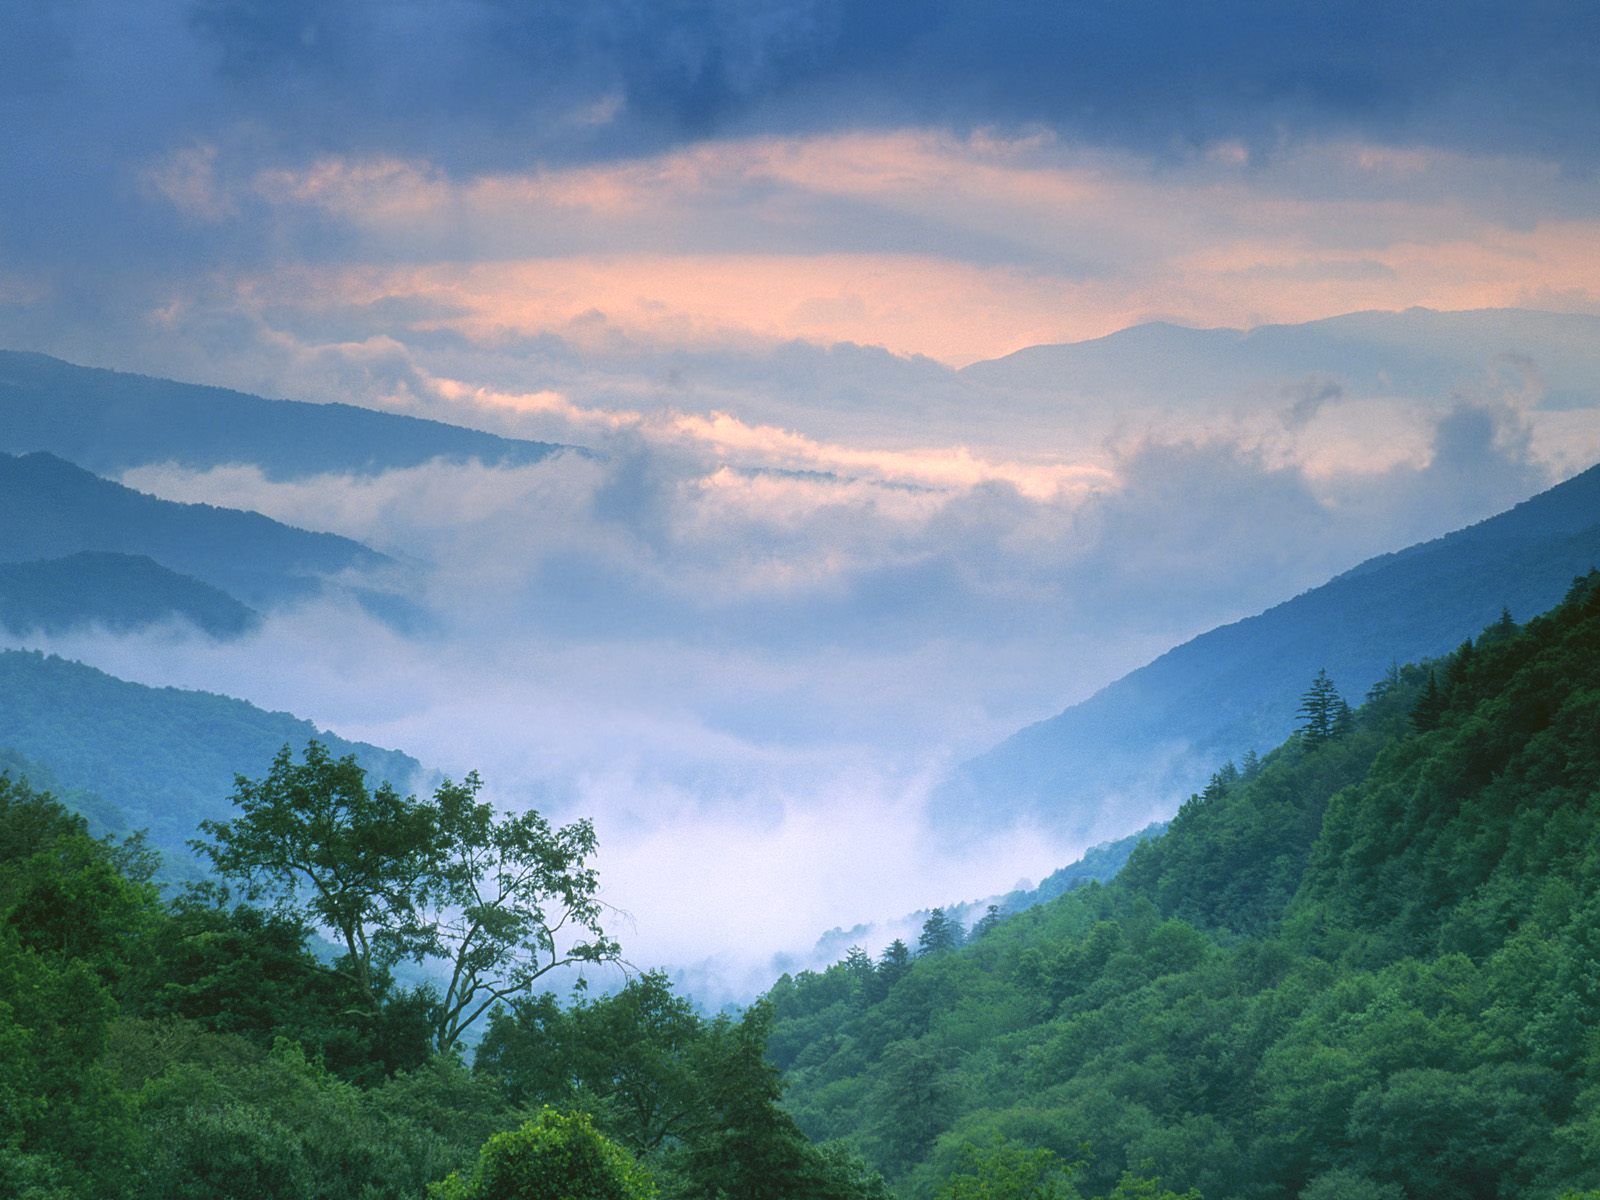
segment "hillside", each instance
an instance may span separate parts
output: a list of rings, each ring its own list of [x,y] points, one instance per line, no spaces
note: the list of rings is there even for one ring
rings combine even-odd
[[[128,632],[181,620],[219,639],[240,636],[256,623],[258,615],[226,593],[164,567],[147,557],[106,552],[84,551],[61,558],[19,563],[0,563],[0,626],[14,633],[57,633],[92,624],[115,632]]]
[[[1176,648],[1057,716],[1023,730],[989,752],[961,766],[934,796],[934,812],[955,831],[997,817],[1031,816],[1084,841],[1111,836],[1171,811],[1172,798],[1194,790],[1216,762],[1273,746],[1291,731],[1300,694],[1316,671],[1324,668],[1347,697],[1359,697],[1395,663],[1439,655],[1495,620],[1504,608],[1518,618],[1544,611],[1560,598],[1573,578],[1600,564],[1600,471],[1597,466],[1489,520],[1428,543],[1368,561],[1323,585],[1251,618],[1210,631]]]
[[[317,594],[329,578],[344,573],[369,573],[392,564],[389,558],[347,538],[290,527],[258,514],[199,504],[175,503],[134,491],[45,452],[15,456],[0,454],[0,562],[23,562],[65,557],[87,551],[144,557],[227,593],[252,606],[264,607]]]
[[[103,474],[115,474],[137,465],[169,462],[199,469],[230,463],[256,463],[270,478],[285,479],[330,472],[370,474],[438,459],[514,466],[538,461],[571,447],[510,439],[438,422],[340,404],[320,404],[263,398],[239,392],[75,365],[35,353],[0,351],[0,451],[18,454],[44,450]]]
[[[83,809],[100,829],[148,830],[152,844],[173,859],[172,870],[183,875],[191,859],[187,844],[200,820],[226,817],[236,773],[260,774],[284,744],[300,748],[316,737],[338,754],[354,753],[372,776],[407,788],[422,775],[421,765],[402,753],[344,741],[286,713],[267,712],[245,702],[208,693],[148,687],[120,680],[85,665],[32,652],[0,651],[0,748],[44,767],[69,804],[77,791],[95,796],[106,807]]]
[[[1395,670],[1350,719],[1312,723],[1258,763],[1225,767],[1181,809],[1165,836],[1141,844],[1119,876],[1002,921],[964,947],[875,964],[859,957],[775,986],[772,1051],[786,1075],[789,1107],[812,1137],[841,1137],[889,1173],[900,1196],[925,1197],[964,1160],[963,1146],[1037,1147],[1086,1164],[1080,1179],[1084,1194],[1105,1195],[1128,1166],[1205,1197],[1325,1200],[1547,1200],[1600,1183],[1600,1063],[1592,1051],[1600,1026],[1595,936],[1600,913],[1600,575],[1588,575],[1553,612],[1519,629],[1502,621],[1443,661]]]

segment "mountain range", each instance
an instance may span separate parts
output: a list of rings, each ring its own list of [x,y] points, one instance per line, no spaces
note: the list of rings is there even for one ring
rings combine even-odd
[[[292,528],[259,514],[156,499],[96,475],[164,461],[194,468],[249,462],[276,480],[332,471],[371,473],[439,459],[507,464],[535,462],[575,448],[516,439],[351,406],[300,403],[77,366],[35,354],[0,351],[0,450],[0,508],[0,625],[49,632],[90,622],[124,630],[181,618],[217,637],[236,636],[274,607],[339,589],[394,623],[421,620],[406,592],[405,566],[349,538]],[[1063,713],[1025,729],[955,771],[933,794],[935,822],[954,837],[980,823],[1031,820],[1086,845],[1119,838],[1166,816],[1223,761],[1274,746],[1293,728],[1300,695],[1319,668],[1354,702],[1396,662],[1439,656],[1509,611],[1516,618],[1550,607],[1574,578],[1600,561],[1600,475],[1592,469],[1500,516],[1437,540],[1371,559],[1325,584],[1255,616],[1199,635]],[[1113,399],[1182,382],[1170,403],[1325,376],[1338,389],[1365,393],[1434,391],[1489,358],[1535,373],[1544,407],[1576,406],[1592,397],[1597,318],[1511,311],[1447,313],[1411,310],[1241,331],[1145,325],[1090,342],[1036,347],[965,369],[960,378],[977,386]]]
[[[143,557],[257,608],[316,596],[335,576],[365,583],[394,560],[348,538],[290,527],[257,513],[199,504],[181,504],[140,493],[44,451],[15,456],[0,453],[0,563],[36,562],[89,552]],[[136,581],[123,563],[122,584],[154,584],[148,570]],[[112,560],[92,559],[103,581]],[[174,582],[165,578],[159,585],[170,592]]]

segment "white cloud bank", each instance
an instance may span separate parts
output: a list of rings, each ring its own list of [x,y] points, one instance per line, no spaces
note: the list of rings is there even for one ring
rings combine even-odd
[[[454,398],[505,410],[513,426],[531,411],[601,431],[602,458],[563,456],[525,468],[437,463],[383,474],[270,481],[254,466],[134,469],[125,481],[168,498],[227,504],[359,538],[412,562],[437,628],[406,638],[352,608],[317,606],[273,615],[256,635],[237,644],[79,636],[49,646],[133,680],[220,690],[307,716],[347,736],[403,748],[451,774],[480,769],[498,801],[597,819],[607,899],[631,915],[625,944],[634,962],[689,965],[709,958],[727,989],[754,987],[775,950],[805,951],[822,930],[1003,890],[1062,865],[1082,849],[1035,830],[995,830],[984,844],[950,847],[927,826],[922,801],[940,769],[1090,691],[1187,636],[1281,600],[1362,558],[1502,510],[1553,477],[1533,448],[1531,406],[1504,390],[1439,406],[1387,407],[1391,443],[1372,446],[1355,421],[1347,448],[1322,435],[1364,402],[1329,393],[1286,422],[1297,395],[1280,394],[1258,425],[1104,440],[1094,457],[989,458],[961,447],[876,451],[723,416],[533,401],[456,390]],[[1176,798],[1120,797],[1129,830]],[[437,397],[450,389],[418,374]]]

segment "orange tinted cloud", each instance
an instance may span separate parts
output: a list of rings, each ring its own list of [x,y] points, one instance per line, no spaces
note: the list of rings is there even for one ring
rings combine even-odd
[[[743,338],[877,344],[902,353],[920,353],[949,362],[971,361],[1002,349],[1051,339],[1065,329],[1064,318],[1086,317],[1066,281],[1019,270],[904,256],[831,254],[802,256],[709,255],[552,258],[522,262],[424,268],[384,280],[385,292],[444,300],[464,313],[441,322],[479,339],[556,330],[579,342],[612,329],[660,340],[692,343]]]
[[[554,331],[580,342],[617,333],[667,342],[800,339],[878,345],[959,365],[1034,344],[1098,336],[1152,317],[1213,326],[1293,322],[1361,309],[1463,308],[1557,302],[1563,307],[1597,307],[1600,220],[1502,218],[1469,206],[1457,193],[1525,189],[1529,205],[1548,189],[1585,187],[1507,163],[1338,143],[1259,167],[1238,147],[1221,146],[1187,164],[1164,169],[1057,145],[1047,137],[1006,139],[903,131],[708,144],[630,163],[452,180],[423,162],[325,160],[302,170],[258,173],[249,188],[281,214],[314,207],[359,231],[377,259],[402,266],[307,265],[290,287],[266,283],[297,304],[304,286],[327,304],[408,296],[455,310],[432,323],[484,340]],[[1495,188],[1462,188],[1472,178]]]
[[[614,333],[678,343],[800,339],[877,345],[959,366],[1031,345],[1096,337],[1151,318],[1233,326],[1302,321],[1349,311],[1423,306],[1450,310],[1546,303],[1559,295],[1563,307],[1592,307],[1600,271],[1600,224],[1545,227],[1490,243],[1402,244],[1358,256],[1292,244],[1238,243],[1172,261],[1160,278],[1075,279],[1017,268],[888,255],[749,256],[723,255],[555,258],[480,264],[447,264],[390,271],[332,270],[295,275],[297,299],[365,304],[396,297],[424,300],[450,308],[451,314],[415,323],[415,328],[450,328],[482,342],[554,331],[576,343],[597,342]]]
[[[752,422],[726,412],[693,413],[670,410],[651,413],[583,406],[556,392],[510,393],[440,378],[430,384],[446,400],[527,413],[555,415],[577,429],[638,429],[657,439],[678,440],[712,450],[721,460],[738,466],[832,473],[842,479],[911,485],[937,492],[966,489],[990,482],[1008,483],[1022,494],[1040,500],[1081,497],[1113,485],[1114,473],[1100,462],[1062,461],[1052,456],[1037,462],[988,457],[961,445],[890,449],[845,445],[768,424]],[[722,469],[707,475],[703,485],[717,489],[757,490],[774,484]]]

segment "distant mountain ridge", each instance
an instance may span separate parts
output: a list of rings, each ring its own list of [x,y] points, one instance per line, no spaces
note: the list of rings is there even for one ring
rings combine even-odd
[[[23,562],[59,558],[87,551],[143,556],[258,607],[316,595],[328,579],[346,572],[369,573],[393,564],[391,559],[357,542],[333,534],[312,532],[285,525],[257,513],[159,499],[107,480],[49,453],[37,452],[15,457],[0,453],[0,562]]]
[[[36,632],[55,634],[91,624],[116,632],[131,632],[179,619],[219,639],[239,636],[257,624],[260,615],[225,592],[167,568],[147,556],[98,551],[83,551],[63,557],[21,563],[0,563],[0,626],[20,635]]]
[[[1600,316],[1500,308],[1450,313],[1414,307],[1401,312],[1360,312],[1297,324],[1198,329],[1159,322],[1145,323],[1086,341],[1028,347],[1001,358],[973,363],[958,372],[965,381],[988,387],[1063,393],[1101,399],[1170,396],[1178,401],[1201,394],[1234,394],[1247,387],[1280,388],[1289,381],[1321,377],[1366,395],[1448,395],[1451,382],[1465,383],[1491,359],[1536,370],[1542,407],[1559,409],[1591,405],[1600,387],[1600,367],[1594,352],[1600,341]]]
[[[293,479],[328,472],[371,474],[439,459],[523,466],[563,452],[588,453],[576,447],[507,438],[450,424],[344,404],[322,404],[259,397],[242,392],[75,365],[37,353],[0,350],[0,451],[18,454],[44,450],[99,473],[116,475],[134,466],[169,462],[196,469],[251,462],[272,479]]]
[[[1113,683],[1086,701],[1023,730],[960,768],[936,790],[931,805],[936,821],[952,832],[999,820],[1028,819],[1084,841],[1118,836],[1152,819],[1165,817],[1223,761],[1276,745],[1293,730],[1299,699],[1317,670],[1325,668],[1346,697],[1355,702],[1395,664],[1439,656],[1493,623],[1504,608],[1520,620],[1554,606],[1578,576],[1600,564],[1600,467],[1592,468],[1504,513],[1444,537],[1371,560],[1261,614],[1202,634]]]

